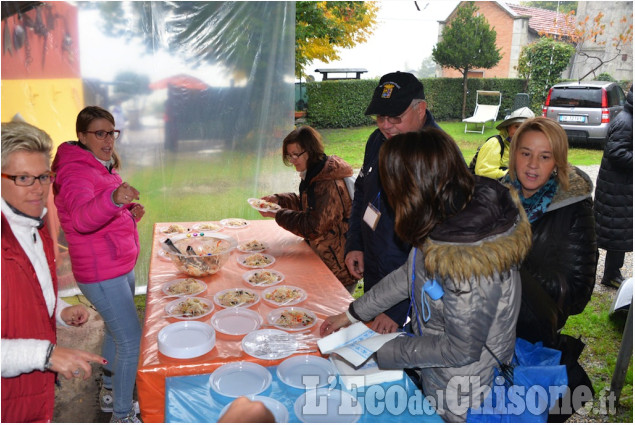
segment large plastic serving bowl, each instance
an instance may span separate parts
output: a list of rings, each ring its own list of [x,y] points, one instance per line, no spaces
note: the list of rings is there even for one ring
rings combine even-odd
[[[218,233],[207,234],[194,236],[179,235],[169,238],[182,254],[178,254],[165,243],[165,240],[162,241],[162,247],[169,257],[179,270],[187,275],[197,277],[207,276],[217,273],[227,261],[231,253],[237,247],[237,240],[230,236]],[[187,246],[191,247],[194,253],[188,253]]]

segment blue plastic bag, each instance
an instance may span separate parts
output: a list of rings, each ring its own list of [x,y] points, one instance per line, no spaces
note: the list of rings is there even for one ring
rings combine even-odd
[[[560,364],[561,351],[545,347],[539,342],[534,344],[517,337],[513,362],[513,385],[506,384],[498,368],[494,372],[494,378],[490,392],[479,409],[470,409],[465,422],[507,423],[514,422],[546,422],[549,410],[555,405],[556,401],[566,393],[568,382],[566,366]]]

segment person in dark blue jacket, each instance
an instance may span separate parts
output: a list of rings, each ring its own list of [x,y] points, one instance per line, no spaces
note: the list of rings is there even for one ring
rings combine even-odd
[[[416,131],[426,127],[439,128],[427,106],[422,83],[412,73],[397,72],[383,75],[364,114],[375,116],[378,129],[371,134],[366,145],[363,164],[355,183],[355,191],[346,244],[346,265],[353,276],[359,279],[364,278],[364,292],[368,291],[385,276],[405,263],[411,248],[409,244],[399,239],[394,231],[395,216],[383,193],[378,171],[379,150],[384,142],[398,134]],[[406,322],[409,303],[407,299],[375,317],[371,325],[372,329],[380,333],[394,332]]]

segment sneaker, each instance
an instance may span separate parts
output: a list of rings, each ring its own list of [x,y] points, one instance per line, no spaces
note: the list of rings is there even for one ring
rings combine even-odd
[[[113,412],[113,407],[114,401],[112,393],[112,389],[108,389],[102,386],[100,390],[99,397],[100,408],[102,412]]]
[[[141,421],[136,415],[134,411],[131,411],[128,415],[122,418],[118,418],[113,415],[110,420],[110,423],[141,423]]]
[[[100,390],[99,397],[100,408],[102,412],[108,413],[113,412],[113,407],[114,401],[112,393],[112,389],[108,389],[102,386]],[[136,415],[140,413],[139,405],[138,401],[133,401],[133,406]]]

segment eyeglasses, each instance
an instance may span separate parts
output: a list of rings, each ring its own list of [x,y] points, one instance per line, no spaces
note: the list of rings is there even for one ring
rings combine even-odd
[[[403,118],[411,108],[417,105],[419,103],[415,103],[417,104],[410,105],[403,113],[398,116],[392,116],[378,115],[374,116],[374,118],[377,124],[381,124],[385,121],[387,120],[390,124],[395,124],[393,125],[399,124],[401,123]]]
[[[99,130],[95,131],[83,131],[83,133],[89,133],[94,134],[97,139],[99,140],[103,140],[108,136],[113,137],[115,141],[119,138],[120,134],[120,130],[106,131],[102,130]]]
[[[48,172],[38,176],[22,175],[18,176],[14,175],[10,175],[3,173],[1,175],[2,178],[13,180],[15,185],[20,186],[32,186],[35,182],[36,179],[39,180],[41,185],[46,185],[52,183],[55,179],[56,174],[52,172]]]
[[[307,152],[305,151],[303,151],[299,153],[286,154],[285,157],[288,160],[296,160],[305,153]]]

